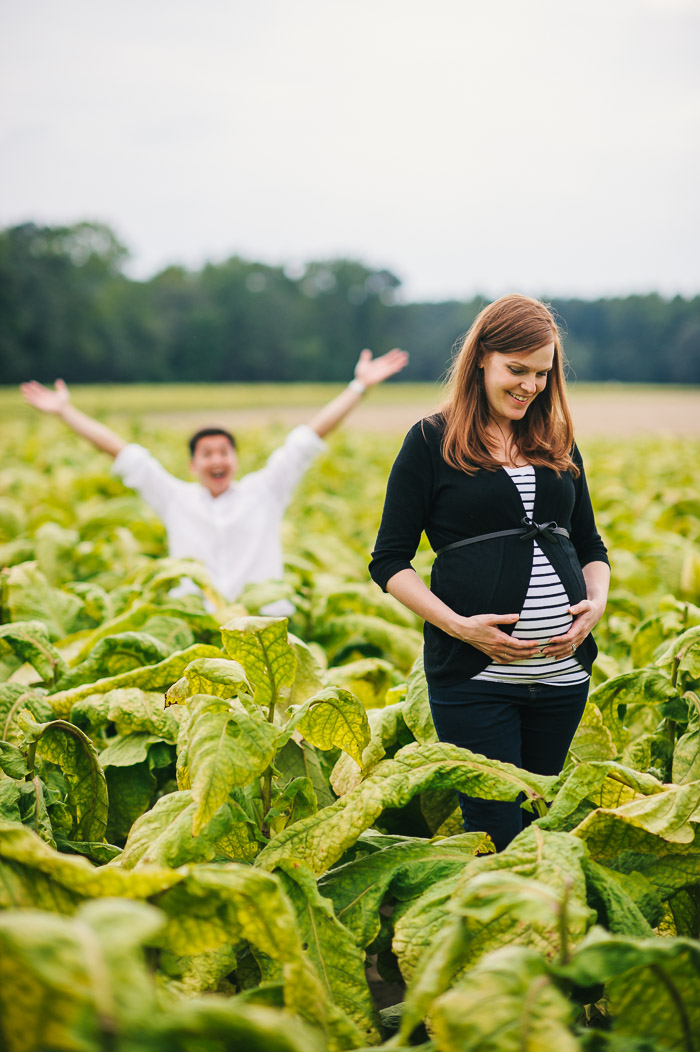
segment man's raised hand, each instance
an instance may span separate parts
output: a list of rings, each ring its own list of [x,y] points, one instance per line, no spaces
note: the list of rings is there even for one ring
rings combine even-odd
[[[354,372],[355,379],[359,381],[366,387],[370,387],[382,382],[403,369],[408,362],[409,356],[405,351],[396,348],[379,357],[373,359],[371,350],[366,349],[362,350]]]
[[[66,384],[60,379],[56,379],[53,390],[36,381],[27,382],[20,385],[21,392],[26,402],[42,412],[60,414],[70,402],[70,395]]]

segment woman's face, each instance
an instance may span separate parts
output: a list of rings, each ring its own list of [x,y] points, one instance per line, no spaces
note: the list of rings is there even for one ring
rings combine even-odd
[[[509,430],[512,423],[521,420],[532,402],[546,386],[548,374],[554,363],[555,346],[553,341],[533,351],[503,354],[498,352],[492,352],[485,355],[481,364],[483,370],[484,386],[491,418],[501,426],[506,424]]]

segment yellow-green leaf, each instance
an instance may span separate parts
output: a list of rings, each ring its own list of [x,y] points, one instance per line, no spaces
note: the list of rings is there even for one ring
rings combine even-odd
[[[105,776],[92,741],[78,728],[69,722],[60,720],[37,724],[26,717],[19,720],[29,743],[36,743],[36,753],[60,768],[68,787],[67,802],[74,819],[70,838],[79,841],[100,841],[104,836],[107,825],[108,807],[108,795]]]
[[[60,717],[67,718],[73,705],[80,699],[94,693],[104,693],[122,687],[137,687],[146,691],[165,690],[179,679],[189,663],[199,657],[221,657],[220,650],[215,647],[203,644],[196,644],[191,647],[173,654],[159,663],[124,672],[118,675],[97,680],[93,683],[86,684],[50,695],[48,699],[55,714]]]
[[[529,801],[551,796],[556,778],[537,776],[445,743],[436,743],[421,746],[413,745],[400,750],[393,759],[381,761],[367,779],[332,805],[278,833],[256,859],[256,865],[272,869],[284,859],[306,861],[317,874],[325,872],[354,843],[361,832],[370,827],[386,807],[403,807],[415,794],[429,788],[438,789],[453,788],[472,795],[489,799],[516,800],[522,791]]]
[[[223,644],[227,654],[242,665],[255,693],[255,702],[262,706],[275,705],[278,700],[284,704],[288,701],[295,676],[298,658],[288,640],[287,618],[241,617],[227,622],[221,629]]]
[[[191,716],[188,728],[187,753],[190,781],[197,808],[193,823],[193,831],[196,835],[226,800],[233,786],[245,786],[261,775],[271,764],[281,735],[281,730],[258,716],[251,716],[238,700],[214,698],[207,695],[196,695],[190,700]]]
[[[370,742],[370,729],[365,709],[359,700],[348,691],[335,687],[329,687],[310,698],[295,712],[288,724],[288,729],[295,729],[306,739],[319,748],[326,750],[336,747],[341,748],[361,765],[363,750]]]

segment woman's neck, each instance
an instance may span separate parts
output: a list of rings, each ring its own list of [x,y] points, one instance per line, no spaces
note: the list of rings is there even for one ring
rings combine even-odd
[[[516,438],[511,428],[506,428],[492,421],[487,427],[487,433],[490,451],[496,461],[505,467],[513,468],[526,466],[528,462],[518,448]]]

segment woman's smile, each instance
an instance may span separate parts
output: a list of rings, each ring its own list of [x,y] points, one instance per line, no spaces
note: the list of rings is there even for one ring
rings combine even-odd
[[[534,350],[510,354],[494,352],[485,355],[482,364],[484,388],[492,418],[503,422],[521,418],[531,403],[546,387],[548,374],[552,367],[554,356],[554,343],[552,342]]]

